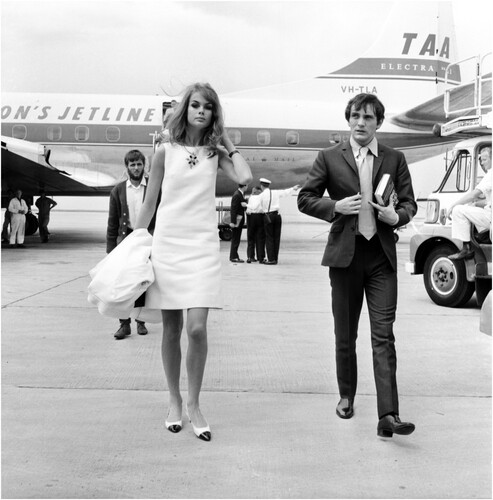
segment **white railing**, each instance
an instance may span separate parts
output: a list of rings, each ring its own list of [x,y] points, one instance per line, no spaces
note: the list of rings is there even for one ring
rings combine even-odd
[[[444,97],[444,110],[447,118],[451,115],[463,115],[472,111],[478,116],[485,115],[492,112],[492,103],[482,104],[483,88],[484,83],[491,86],[492,82],[491,71],[491,61],[490,64],[490,73],[488,77],[484,70],[486,58],[491,57],[492,53],[489,52],[484,55],[479,55],[467,58],[460,61],[449,64],[446,69],[445,74],[445,86],[452,85],[448,80],[449,71],[451,67],[460,65],[466,62],[475,60],[475,76],[473,82],[469,81],[468,83],[453,86],[446,89]],[[451,109],[451,94],[467,86],[471,85],[472,82],[474,85],[473,100],[472,105],[457,109]]]

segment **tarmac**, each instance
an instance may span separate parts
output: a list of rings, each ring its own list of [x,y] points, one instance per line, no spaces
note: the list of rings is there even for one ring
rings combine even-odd
[[[229,263],[229,242],[221,242],[225,309],[209,312],[209,353],[200,405],[212,429],[212,442],[197,440],[188,421],[181,432],[173,435],[164,428],[168,395],[160,355],[161,324],[149,324],[148,336],[133,335],[119,342],[112,337],[119,321],[101,316],[87,300],[88,272],[105,254],[106,203],[87,200],[85,211],[64,211],[63,197],[52,214],[50,243],[42,244],[37,234],[26,238],[27,249],[2,248],[2,498],[492,498],[491,337],[479,332],[480,310],[473,299],[462,309],[440,308],[427,297],[421,276],[411,276],[404,271],[413,224],[399,232],[398,252],[399,302],[395,326],[401,418],[416,423],[415,433],[384,440],[376,435],[377,417],[367,310],[363,308],[358,341],[359,382],[353,419],[341,420],[334,414],[338,399],[328,270],[320,265],[329,225],[298,213],[295,197],[282,200],[283,228],[279,266]],[[186,399],[186,371],[183,365],[182,383]],[[239,251],[246,255],[245,232]],[[186,334],[181,343],[186,350]]]

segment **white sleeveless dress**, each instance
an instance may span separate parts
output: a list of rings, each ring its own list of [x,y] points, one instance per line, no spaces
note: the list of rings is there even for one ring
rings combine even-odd
[[[220,246],[218,234],[215,198],[215,189],[218,164],[218,154],[211,157],[207,147],[187,147],[188,151],[181,145],[165,143],[165,168],[162,186],[161,202],[158,209],[151,253],[151,259],[155,275],[155,281],[147,290],[145,307],[153,309],[185,309],[198,307],[209,308],[222,308]],[[193,165],[189,164],[190,151],[197,155],[197,163]]]

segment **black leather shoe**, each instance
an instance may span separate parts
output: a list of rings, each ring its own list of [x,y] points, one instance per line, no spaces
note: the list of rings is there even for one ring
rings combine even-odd
[[[244,263],[244,260],[237,258],[233,259],[230,259],[231,262],[236,263]]]
[[[114,337],[118,340],[120,340],[131,334],[131,328],[129,323],[122,323],[120,327],[114,335]]]
[[[471,258],[474,256],[474,251],[470,250],[469,247],[465,246],[460,250],[460,252],[450,255],[447,257],[451,260],[459,260]]]
[[[351,418],[354,414],[353,400],[349,398],[343,398],[345,397],[341,398],[336,408],[336,413],[339,417],[343,419],[347,419]]]
[[[277,265],[277,261],[264,261],[264,265]]]
[[[377,435],[381,437],[387,437],[389,438],[393,436],[393,434],[404,435],[408,435],[415,431],[415,424],[408,422],[401,422],[401,421],[398,415],[386,415],[380,419],[377,428]]]
[[[148,333],[148,331],[146,327],[144,322],[137,322],[137,333],[140,335],[147,335]]]

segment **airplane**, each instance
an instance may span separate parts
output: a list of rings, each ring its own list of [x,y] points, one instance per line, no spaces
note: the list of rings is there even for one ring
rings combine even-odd
[[[451,2],[433,2],[396,2],[375,41],[363,56],[335,71],[306,80],[221,95],[227,130],[233,142],[251,166],[255,181],[262,177],[271,179],[275,188],[284,188],[303,183],[318,151],[348,138],[349,129],[343,114],[347,101],[360,92],[376,93],[386,105],[386,118],[377,135],[382,143],[404,151],[409,164],[443,152],[453,143],[464,138],[464,134],[439,137],[433,134],[433,126],[446,120],[442,106],[445,75],[450,85],[461,85],[460,68],[447,69],[448,63],[458,59]],[[151,160],[162,125],[163,113],[178,96],[36,94],[2,93],[1,117],[2,165],[2,207],[8,190],[20,188],[26,197],[38,195],[42,188],[48,195],[87,196],[106,196],[114,185],[124,179],[123,157],[129,149],[140,149]],[[411,170],[416,195],[425,197],[437,186],[426,186],[427,172]],[[218,197],[231,195],[236,186],[219,172],[216,191]],[[491,102],[491,85],[482,98]]]

